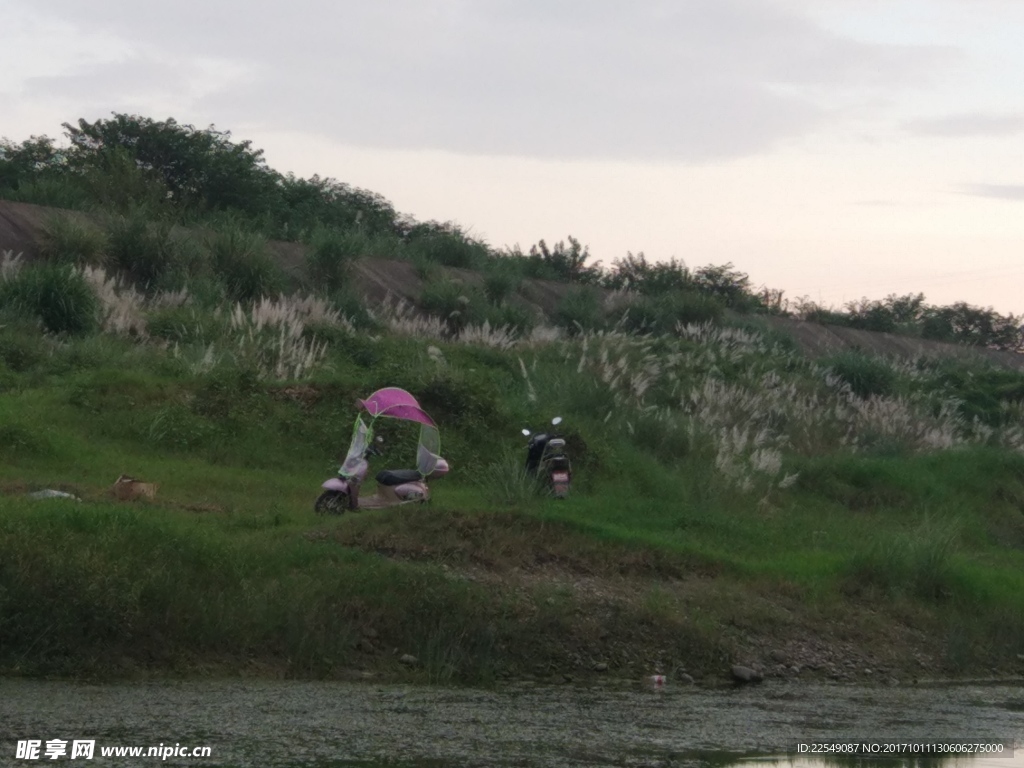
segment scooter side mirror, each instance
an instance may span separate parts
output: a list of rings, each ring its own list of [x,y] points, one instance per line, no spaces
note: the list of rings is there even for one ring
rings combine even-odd
[[[524,436],[530,436],[531,433],[530,430],[524,428],[521,431]]]
[[[562,422],[562,417],[558,416],[557,416],[552,419],[552,425],[556,425],[556,426]]]

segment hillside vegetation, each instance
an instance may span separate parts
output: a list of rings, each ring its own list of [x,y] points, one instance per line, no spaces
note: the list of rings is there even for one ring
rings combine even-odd
[[[397,235],[358,205],[343,228],[311,218],[304,269],[287,272],[267,249],[265,235],[295,232],[304,221],[237,208],[255,192],[212,198],[198,182],[172,184],[122,147],[97,166],[36,139],[42,159],[7,188],[91,211],[52,218],[33,260],[5,253],[0,268],[0,669],[21,674],[255,673],[331,677],[362,672],[435,681],[671,674],[715,681],[739,661],[771,674],[896,679],[1019,672],[1024,647],[1024,373],[962,358],[889,359],[852,350],[812,361],[756,314],[724,314],[752,297],[730,267],[643,266],[661,279],[690,281],[661,290],[597,292],[579,244],[499,256],[448,226]],[[347,446],[356,399],[384,385],[408,388],[437,420],[452,473],[434,484],[432,503],[320,519],[311,504]],[[571,498],[550,500],[523,476],[521,426],[539,427],[561,414],[575,471]],[[372,254],[410,259],[425,281],[418,304],[363,300],[351,287],[351,263]],[[564,264],[576,284],[545,317],[516,300],[522,270]],[[160,485],[153,500],[117,503],[108,489],[122,472]],[[376,468],[411,464],[410,435],[394,424]],[[211,132],[181,130],[231,157],[258,161],[258,153]],[[70,130],[84,153],[105,141],[107,124]],[[115,172],[138,185],[131,208],[103,184]],[[380,198],[323,181],[344,202],[350,193],[387,211]],[[272,197],[310,184],[273,175]],[[49,487],[83,499],[31,499],[27,493]],[[448,264],[460,247],[468,262]],[[476,266],[478,276],[446,270]]]

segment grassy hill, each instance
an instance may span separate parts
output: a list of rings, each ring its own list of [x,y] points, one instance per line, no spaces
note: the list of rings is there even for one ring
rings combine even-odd
[[[730,266],[690,270],[629,255],[610,272],[591,267],[579,241],[500,254],[451,226],[403,219],[381,197],[328,180],[285,178],[260,165],[259,154],[214,132],[118,116],[70,130],[72,149],[60,152],[47,138],[1,147],[0,214],[0,673],[38,675],[244,674],[485,682],[506,678],[635,680],[656,672],[710,683],[728,678],[732,663],[754,666],[769,675],[891,681],[933,677],[1020,674],[1024,655],[1024,388],[1013,319],[962,305],[928,308],[921,297],[896,297],[850,310],[846,329],[817,327],[780,316],[779,294],[758,293]],[[452,473],[434,484],[431,504],[321,518],[312,503],[347,447],[357,398],[385,385],[405,387],[436,417]],[[523,425],[536,429],[561,414],[575,473],[569,500],[548,499],[523,476]],[[411,464],[412,436],[393,424],[376,470]],[[159,485],[154,499],[119,503],[109,490],[122,473]],[[970,352],[934,341],[949,338],[1000,348]],[[30,498],[41,488],[69,492],[81,500]],[[869,328],[898,329],[917,336],[869,333]],[[169,147],[182,156],[160,166]]]
[[[875,358],[855,352],[812,361],[776,335],[727,326],[694,325],[657,337],[608,332],[568,336],[540,325],[523,338],[472,327],[453,339],[446,324],[377,305],[355,321],[312,296],[225,306],[190,294],[143,294],[100,273],[21,265],[6,260],[0,333],[0,663],[5,671],[25,674],[244,673],[331,676],[359,673],[478,682],[505,676],[637,676],[657,670],[714,680],[740,661],[773,673],[881,678],[1006,673],[1019,669],[1024,633],[1024,376],[975,361]],[[318,519],[311,504],[347,443],[356,398],[387,384],[409,388],[439,422],[452,473],[435,484],[432,504]],[[539,495],[521,478],[521,425],[541,425],[556,413],[564,417],[576,474],[572,498],[561,502]],[[65,300],[59,314],[92,313],[75,332],[45,332],[30,313],[48,311],[46,285]],[[122,472],[160,484],[155,501],[115,502],[108,489]],[[409,464],[408,436],[396,429],[380,467]],[[25,493],[44,487],[70,491],[83,501],[28,499]]]

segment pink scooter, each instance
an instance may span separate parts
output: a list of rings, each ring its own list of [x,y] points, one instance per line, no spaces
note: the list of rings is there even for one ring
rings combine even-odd
[[[449,464],[439,455],[440,439],[438,429],[429,415],[424,412],[412,395],[402,389],[391,387],[376,391],[365,400],[357,401],[370,416],[369,424],[365,421],[362,414],[357,415],[349,450],[337,476],[322,484],[323,492],[315,502],[314,508],[317,514],[343,514],[346,510],[375,509],[415,502],[426,502],[431,497],[426,480],[444,476],[449,470]],[[377,487],[375,494],[360,497],[360,490],[369,468],[366,456],[379,454],[374,447],[373,430],[376,419],[382,417],[420,423],[416,469],[398,470],[381,470],[376,476]]]

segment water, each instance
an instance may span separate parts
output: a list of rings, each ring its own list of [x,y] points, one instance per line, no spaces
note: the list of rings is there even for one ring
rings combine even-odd
[[[356,683],[228,680],[98,685],[4,679],[0,684],[0,765],[171,765],[252,767],[331,766],[689,766],[726,765],[739,758],[794,753],[797,743],[819,741],[968,740],[1024,743],[1024,685],[884,688],[779,683],[735,689],[708,690],[686,687],[646,690],[638,685],[629,689],[515,686],[496,691],[370,685]],[[53,740],[95,739],[96,751],[92,763],[68,759],[16,760],[16,742],[29,739]],[[101,746],[209,746],[210,758],[103,758]],[[974,759],[970,768],[1024,768],[1023,747],[1014,759]],[[802,759],[794,765],[811,768],[817,763]]]

